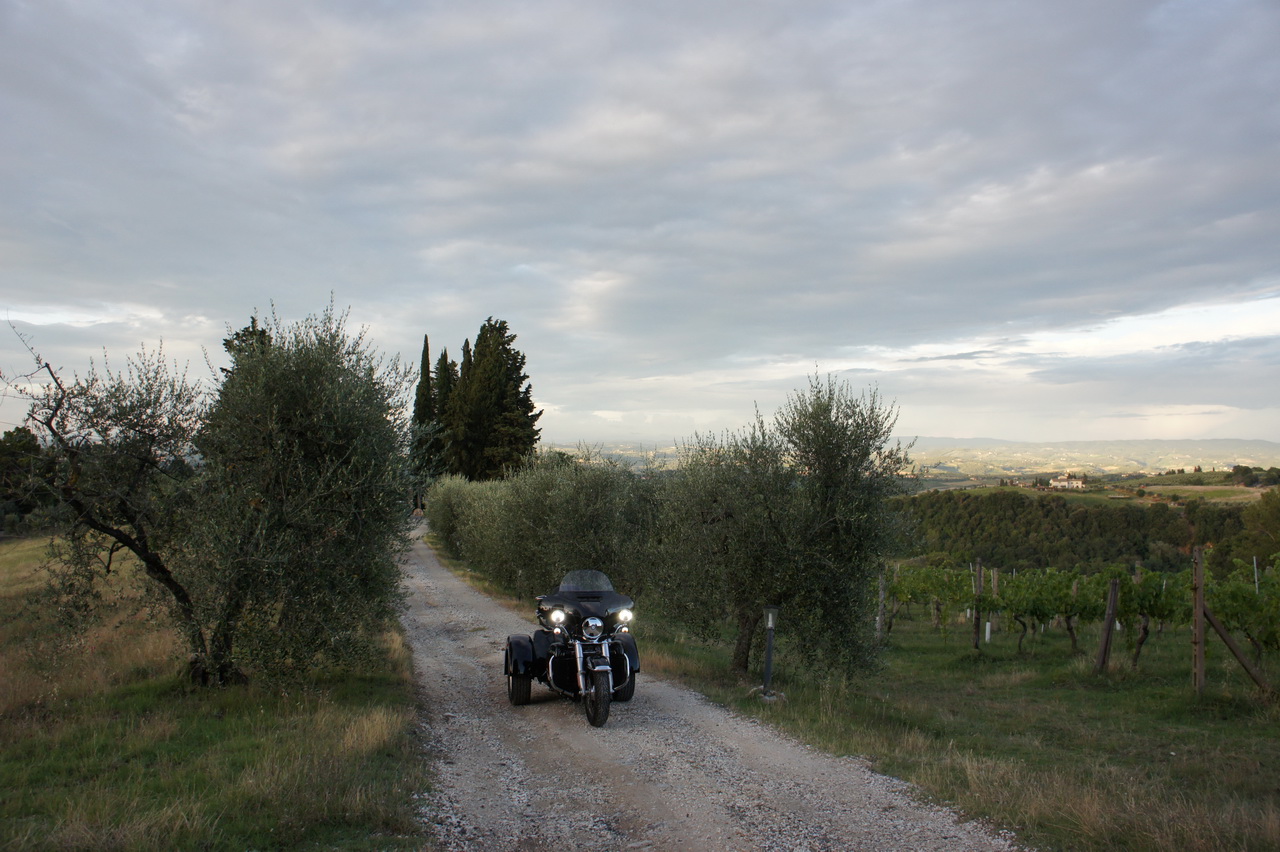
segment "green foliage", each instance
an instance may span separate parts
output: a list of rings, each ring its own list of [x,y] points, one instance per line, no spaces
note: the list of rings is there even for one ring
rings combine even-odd
[[[752,425],[736,433],[727,433],[721,441],[704,435],[683,448],[676,473],[664,479],[660,493],[659,525],[662,545],[658,560],[663,570],[665,596],[672,611],[701,636],[715,636],[726,617],[732,620],[736,631],[734,666],[745,673],[752,641],[765,604],[789,606],[804,580],[801,572],[796,473],[787,462],[780,437],[758,416]]]
[[[814,379],[808,389],[795,394],[771,424],[758,416],[749,427],[721,438],[699,437],[683,449],[677,470],[643,474],[590,456],[576,461],[560,453],[545,454],[500,482],[470,483],[450,476],[437,481],[427,496],[425,515],[448,548],[509,591],[524,595],[547,591],[568,569],[601,568],[637,599],[704,637],[720,636],[727,626],[735,644],[735,667],[746,672],[764,604],[784,605],[788,630],[810,637],[796,647],[824,664],[849,669],[867,666],[873,657],[870,583],[898,532],[887,498],[905,488],[906,451],[887,444],[895,416],[875,395],[855,397],[846,385]]]
[[[252,316],[249,325],[231,334],[223,340],[224,349],[235,359],[253,354],[270,346],[272,342],[271,333],[267,328],[259,325],[258,316]],[[230,373],[230,368],[222,368],[223,373]]]
[[[1191,570],[1174,573],[1135,570],[1113,565],[1090,574],[1052,568],[1000,574],[998,594],[988,593],[976,602],[970,572],[919,560],[899,567],[889,592],[897,604],[926,603],[934,607],[935,613],[950,612],[978,605],[983,612],[1005,614],[1017,620],[1026,635],[1029,623],[1043,625],[1060,618],[1070,634],[1081,624],[1096,624],[1103,619],[1111,581],[1119,580],[1117,620],[1138,633],[1128,632],[1126,638],[1134,652],[1134,668],[1151,624],[1183,627],[1191,622]],[[1206,574],[1206,602],[1228,629],[1245,635],[1259,661],[1266,651],[1280,649],[1280,555],[1272,566],[1255,571],[1252,566],[1239,562],[1236,570],[1221,579]]]
[[[643,598],[653,584],[650,575],[653,566],[646,559],[650,526],[651,484],[616,462],[589,456],[575,461],[559,453],[542,454],[501,483],[474,483],[467,490],[475,498],[465,504],[465,521],[460,526],[460,555],[505,588],[524,597],[549,592],[569,570],[600,569],[634,597]]]
[[[945,627],[956,610],[972,606],[973,600],[972,574],[969,570],[957,568],[952,560],[944,554],[932,554],[927,557],[901,564],[894,570],[893,579],[887,590],[889,598],[899,604],[923,604],[929,609],[933,626],[940,629]]]
[[[0,435],[0,522],[4,523],[3,532],[11,535],[27,529],[26,519],[36,508],[49,502],[47,495],[41,495],[37,484],[48,459],[35,434],[28,427],[16,427]]]
[[[194,509],[197,478],[189,461],[206,404],[198,388],[165,362],[162,352],[143,351],[118,372],[105,363],[100,371],[92,362],[87,375],[66,381],[34,351],[36,369],[31,377],[45,380],[29,397],[28,421],[48,448],[50,462],[42,468],[39,488],[54,505],[55,534],[48,566],[50,603],[74,626],[88,616],[99,596],[98,585],[115,571],[121,554],[132,554],[159,591],[166,595],[177,627],[195,664],[208,656],[206,638],[189,592],[173,574],[172,558],[181,550],[183,530]]]
[[[524,371],[526,357],[512,346],[516,336],[510,332],[506,322],[490,317],[480,328],[474,349],[464,342],[463,359],[456,383],[449,392],[447,402],[437,406],[444,429],[448,470],[474,480],[494,479],[514,468],[535,449],[539,433],[536,423],[542,412],[534,410],[531,386]]]
[[[435,400],[434,411],[437,418],[447,409],[448,402],[459,379],[459,367],[457,363],[449,359],[447,349],[443,349],[436,363],[435,370],[433,375]]]
[[[416,392],[412,417],[412,423],[416,426],[424,425],[436,419],[437,413],[432,383],[430,351],[428,335],[424,335],[423,345],[419,373],[419,381]]]
[[[793,393],[776,415],[774,426],[786,459],[795,471],[799,543],[799,568],[791,615],[812,639],[803,648],[846,669],[869,665],[875,653],[872,625],[874,620],[873,583],[885,556],[900,543],[900,526],[888,500],[908,490],[909,448],[890,442],[897,415],[895,408],[882,402],[875,391],[856,396],[847,383],[812,376],[808,388]]]
[[[431,530],[439,539],[450,556],[460,559],[462,546],[459,534],[461,520],[465,515],[464,503],[470,490],[466,479],[457,475],[450,474],[442,476],[434,481],[424,500],[423,514]]]
[[[1262,495],[1260,499],[1244,508],[1241,515],[1242,530],[1229,545],[1230,553],[1234,558],[1251,561],[1255,558],[1264,563],[1271,561],[1280,553],[1280,488],[1273,488]]]
[[[1224,578],[1207,584],[1206,593],[1207,605],[1229,630],[1242,632],[1253,648],[1255,659],[1260,661],[1265,652],[1280,649],[1280,554],[1276,555],[1273,566],[1261,566],[1257,569],[1241,562],[1235,571]]]
[[[1192,501],[1180,512],[1165,505],[1079,505],[1059,495],[1031,495],[1009,490],[984,493],[952,491],[921,494],[903,500],[905,512],[915,524],[919,551],[945,551],[961,562],[981,559],[985,564],[1020,570],[1049,566],[1065,569],[1081,567],[1088,571],[1098,571],[1108,565],[1141,563],[1155,570],[1181,570],[1190,566],[1190,548],[1193,544],[1220,543],[1215,559],[1221,564],[1233,550],[1242,525],[1242,508],[1234,505],[1221,506]]]
[[[1026,619],[1035,624],[1045,624],[1060,613],[1065,596],[1061,595],[1059,585],[1047,579],[1044,572],[1024,571],[1002,577],[996,607],[1017,618]]]
[[[447,442],[444,425],[441,421],[441,414],[447,404],[448,397],[456,380],[456,365],[448,360],[447,351],[442,352],[433,378],[428,337],[424,335],[419,377],[411,422],[412,437],[410,453],[411,469],[418,481],[418,488],[415,492],[415,508],[421,508],[422,490],[446,471]]]
[[[213,402],[156,354],[144,352],[120,371],[90,369],[88,376],[67,382],[37,356],[38,371],[48,379],[32,401],[29,418],[50,447],[52,462],[41,478],[45,493],[57,503],[60,526],[52,550],[50,594],[59,611],[79,619],[91,613],[101,581],[115,573],[122,552],[136,557],[158,603],[165,604],[184,640],[194,680],[220,684],[242,680],[241,662],[276,674],[345,659],[368,644],[395,606],[399,573],[393,558],[407,539],[403,400],[405,377],[395,364],[385,365],[329,311],[291,326],[251,324],[225,341],[234,365],[222,373]]]
[[[432,370],[427,336],[424,341],[412,422],[413,440],[410,455],[412,469],[424,489],[444,474],[457,474],[473,481],[499,478],[518,467],[535,450],[540,430],[535,426],[542,413],[534,410],[531,385],[525,372],[526,356],[512,346],[516,338],[505,321],[489,318],[480,328],[473,350],[471,340],[464,341],[461,365],[448,359],[447,349],[442,351]]]
[[[1251,467],[1247,465],[1235,465],[1230,474],[1232,480],[1238,484],[1250,487],[1264,487],[1280,485],[1280,468],[1272,467],[1265,469],[1258,467]]]
[[[186,525],[179,575],[198,600],[199,618],[210,627],[211,652],[277,674],[346,660],[367,649],[396,608],[400,573],[395,559],[407,544],[409,483],[404,464],[408,427],[403,411],[410,379],[395,361],[384,362],[370,350],[362,334],[348,335],[343,318],[329,311],[288,326],[273,322],[267,344],[233,352],[234,365],[223,379],[195,442],[204,462],[197,499],[199,508]]]

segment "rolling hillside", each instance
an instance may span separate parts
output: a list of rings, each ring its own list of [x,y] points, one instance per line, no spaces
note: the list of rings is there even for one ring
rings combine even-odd
[[[1280,443],[1261,440],[1218,439],[1214,440],[1138,440],[1116,441],[1015,442],[992,439],[964,439],[923,437],[916,440],[913,457],[918,463],[939,471],[948,471],[973,476],[1019,476],[1043,472],[1064,471],[1094,475],[1132,473],[1152,473],[1199,466],[1206,470],[1225,470],[1239,464],[1267,468],[1280,465]]]
[[[912,457],[918,464],[928,467],[936,473],[983,477],[1025,476],[1044,472],[1072,472],[1089,475],[1163,472],[1172,469],[1202,467],[1205,471],[1229,469],[1238,464],[1267,468],[1280,465],[1280,443],[1263,440],[1218,439],[1212,440],[1151,440],[1020,442],[983,438],[920,437],[915,439]],[[675,448],[635,443],[590,444],[591,451],[601,455],[639,462],[654,455],[659,466],[675,456]],[[580,449],[574,445],[546,443],[542,449],[558,449],[575,455]]]

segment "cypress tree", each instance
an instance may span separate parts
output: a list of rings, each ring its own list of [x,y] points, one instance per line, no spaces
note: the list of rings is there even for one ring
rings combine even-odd
[[[473,350],[469,341],[464,342],[462,362],[456,385],[451,389],[443,418],[449,443],[448,458],[450,470],[474,480],[498,478],[507,469],[517,464],[535,448],[539,432],[535,425],[542,411],[534,411],[531,387],[524,371],[526,357],[512,346],[516,336],[510,332],[506,322],[490,317],[481,327]]]
[[[422,509],[424,488],[437,474],[432,444],[435,436],[439,431],[432,382],[429,337],[425,334],[420,364],[420,373],[411,421],[412,439],[410,465],[417,481],[414,497],[414,509]]]
[[[420,456],[422,463],[420,474],[428,485],[438,477],[454,470],[450,467],[451,439],[445,420],[450,398],[459,378],[457,363],[449,359],[447,349],[443,349],[436,363],[433,381],[432,419],[421,427],[422,445]]]
[[[420,374],[412,420],[414,438],[411,462],[420,489],[425,489],[438,477],[450,471],[449,457],[450,439],[444,420],[449,398],[458,380],[458,365],[448,358],[447,349],[442,350],[432,374],[428,336],[424,335]],[[422,495],[420,490],[415,499],[415,506],[420,508]]]
[[[459,379],[459,365],[455,362],[448,359],[447,349],[443,349],[436,364],[434,378],[434,402],[437,419],[442,419],[447,408],[448,400]]]
[[[431,366],[428,335],[424,335],[424,339],[420,367],[420,379],[416,394],[412,421],[414,426],[421,427],[436,419],[436,408],[432,384]]]

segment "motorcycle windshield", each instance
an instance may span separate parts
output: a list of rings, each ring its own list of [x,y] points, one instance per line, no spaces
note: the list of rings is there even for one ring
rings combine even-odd
[[[558,592],[613,592],[614,588],[610,580],[604,573],[597,570],[575,570],[567,573],[562,580],[558,588]]]

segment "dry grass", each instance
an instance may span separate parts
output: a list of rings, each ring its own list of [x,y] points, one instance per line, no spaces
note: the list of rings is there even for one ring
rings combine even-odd
[[[179,654],[172,632],[137,612],[130,599],[136,595],[136,580],[128,562],[123,562],[117,579],[107,588],[108,604],[102,608],[101,620],[80,633],[70,633],[37,601],[46,579],[38,567],[45,558],[47,543],[38,538],[0,544],[0,682],[6,685],[0,693],[0,718],[23,714],[27,710],[77,700],[120,684],[172,670]],[[111,602],[112,595],[120,600],[116,605]]]
[[[108,608],[106,618],[69,645],[53,622],[41,618],[26,605],[38,588],[39,543],[0,544],[0,774],[0,850],[98,850],[323,848],[368,849],[421,848],[412,796],[424,787],[416,743],[410,650],[398,630],[386,634],[384,664],[362,674],[334,673],[280,690],[258,686],[216,690],[196,690],[180,680],[172,630],[130,614],[130,607]]]
[[[1249,503],[1258,501],[1268,489],[1237,486],[1208,485],[1204,486],[1184,485],[1152,485],[1143,486],[1147,494],[1160,496],[1179,495],[1185,498],[1201,498],[1207,501],[1218,503]]]
[[[140,800],[122,805],[117,798],[107,795],[91,786],[83,796],[68,801],[66,810],[54,822],[29,825],[25,833],[14,837],[11,844],[16,849],[78,850],[107,852],[149,849],[182,848],[182,844],[196,838],[213,838],[215,844],[220,836],[217,817],[207,814],[197,797],[170,801],[158,808],[150,801]]]

